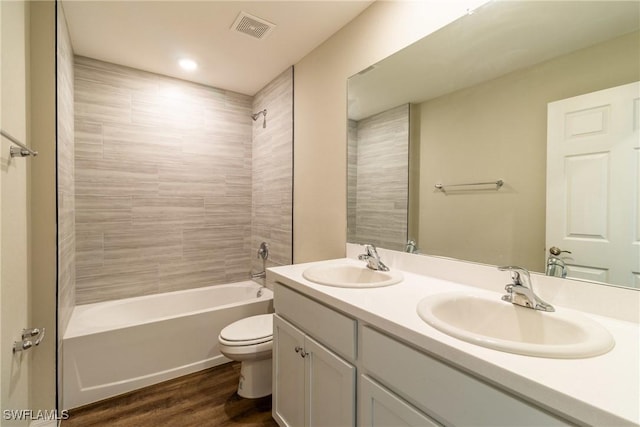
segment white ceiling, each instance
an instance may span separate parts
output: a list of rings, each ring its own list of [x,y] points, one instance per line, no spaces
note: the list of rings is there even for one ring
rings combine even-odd
[[[249,95],[253,95],[288,67],[297,62],[368,7],[373,0],[288,1],[90,1],[62,0],[74,52],[76,54],[196,82]],[[230,30],[241,10],[275,24],[276,28],[266,38],[258,39]],[[189,73],[178,66],[178,60],[186,56],[198,62],[198,69]]]

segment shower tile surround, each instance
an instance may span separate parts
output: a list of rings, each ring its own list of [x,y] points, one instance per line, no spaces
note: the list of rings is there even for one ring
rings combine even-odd
[[[293,68],[289,68],[254,96],[252,111],[255,112],[267,109],[267,127],[263,129],[263,118],[259,117],[253,124],[252,177],[252,228],[251,232],[252,272],[260,272],[263,267],[262,260],[257,257],[257,249],[262,241],[269,243],[269,258],[266,263],[266,268],[291,264],[293,257],[292,243],[293,175]]]
[[[408,204],[409,118],[409,104],[405,104],[358,121],[348,120],[348,198],[347,237],[348,242],[369,243],[394,250],[404,250],[407,240]],[[379,228],[380,223],[386,224],[383,230]]]
[[[57,157],[58,169],[57,173],[58,223],[58,283],[59,305],[58,330],[64,331],[70,319],[75,302],[75,253],[76,249],[75,224],[74,140],[74,60],[72,48],[63,10],[60,1],[56,4],[57,12],[57,23],[56,27],[57,35],[57,93],[56,100],[58,113],[57,118]]]
[[[273,265],[291,263],[291,217],[285,218],[287,191],[291,207],[291,114],[275,111],[288,101],[287,109],[292,110],[292,71],[285,72],[254,98],[244,95],[82,57],[75,57],[75,172],[76,304],[81,304],[246,280],[257,248],[255,241],[265,239],[271,243]],[[251,121],[250,115],[258,98],[265,105],[274,104],[266,130]],[[282,159],[271,158],[269,152],[260,156],[262,141],[273,141],[270,150],[284,146],[289,149]],[[258,177],[263,169],[269,174],[256,193],[254,173]],[[252,148],[252,131],[271,136],[256,136],[256,148]],[[254,238],[251,229],[271,231]],[[277,211],[263,211],[263,207],[276,207]]]

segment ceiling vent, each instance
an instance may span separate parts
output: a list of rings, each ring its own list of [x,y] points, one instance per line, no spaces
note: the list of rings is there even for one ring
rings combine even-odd
[[[269,22],[263,19],[256,17],[245,12],[240,12],[240,13],[231,27],[232,30],[238,32],[245,34],[257,39],[265,39],[275,27],[275,24]]]

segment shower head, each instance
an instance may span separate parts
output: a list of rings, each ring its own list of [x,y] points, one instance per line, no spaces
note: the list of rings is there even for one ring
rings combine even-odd
[[[267,110],[265,109],[263,110],[258,112],[251,115],[252,118],[255,122],[261,114],[263,117],[263,128],[266,128],[266,120]]]

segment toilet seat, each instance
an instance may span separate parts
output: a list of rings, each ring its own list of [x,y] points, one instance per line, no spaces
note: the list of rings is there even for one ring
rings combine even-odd
[[[229,346],[246,346],[264,343],[272,340],[273,336],[273,314],[265,314],[253,316],[239,320],[222,329],[218,338],[220,343]]]

